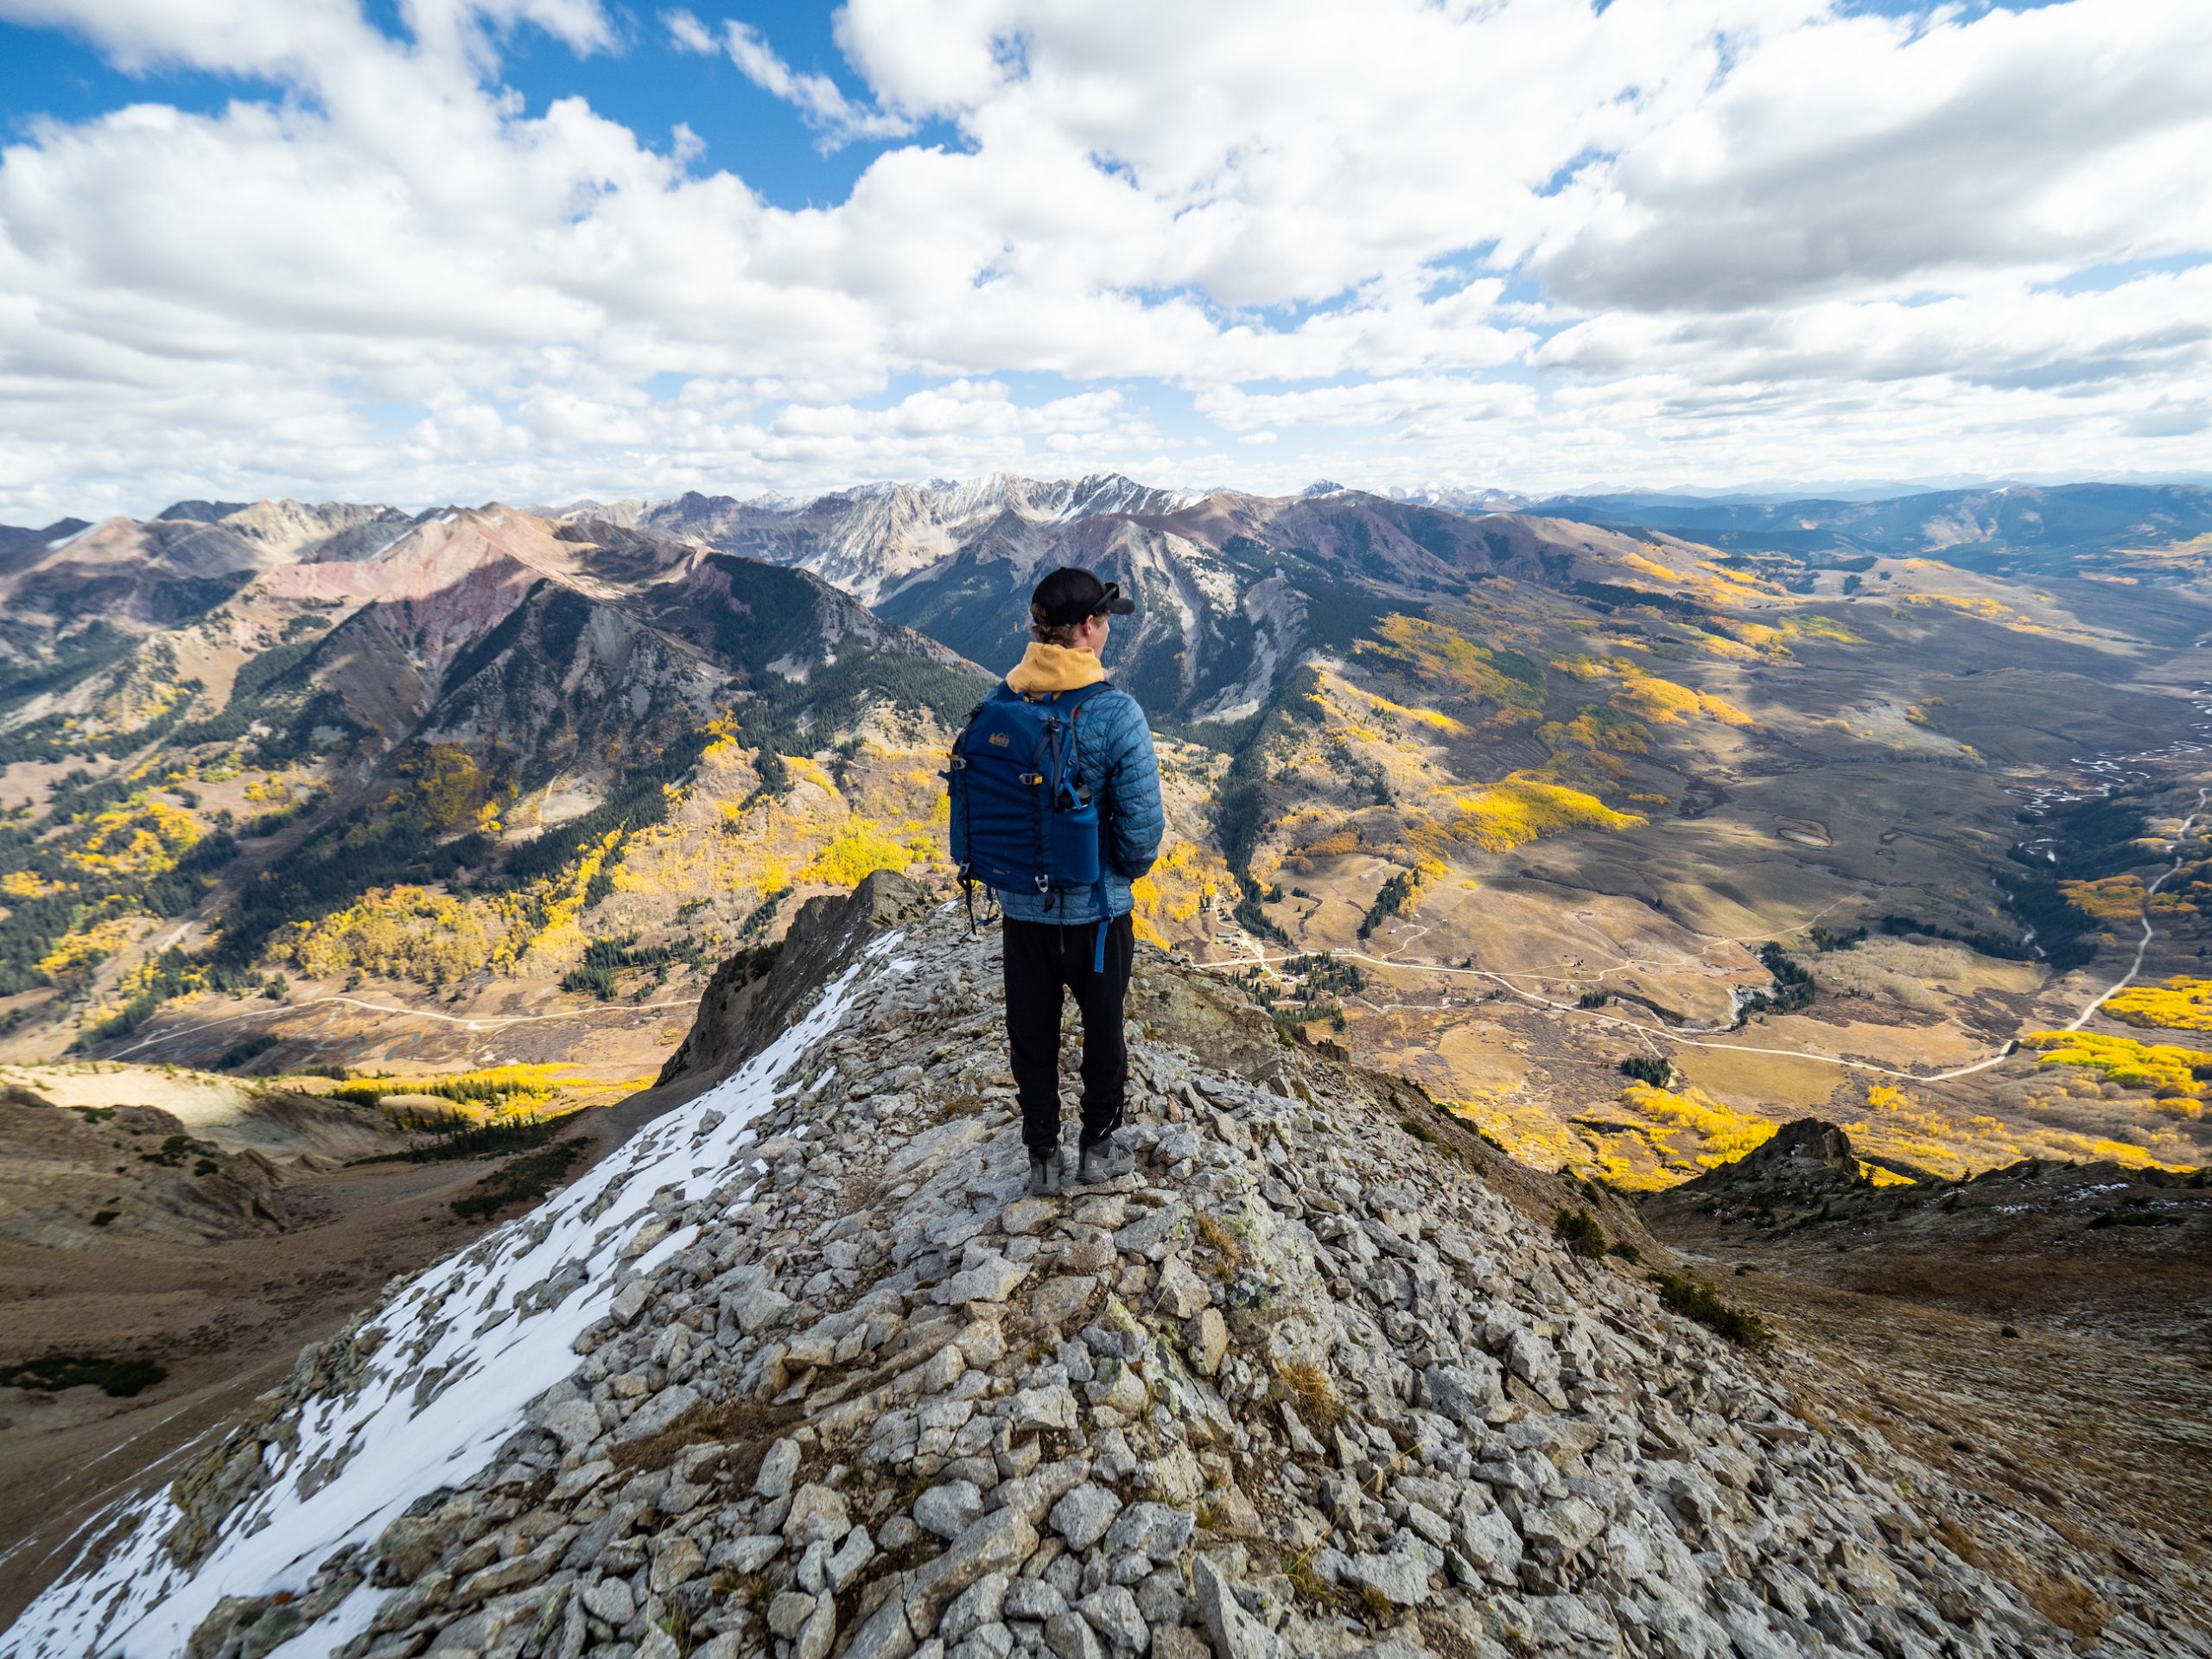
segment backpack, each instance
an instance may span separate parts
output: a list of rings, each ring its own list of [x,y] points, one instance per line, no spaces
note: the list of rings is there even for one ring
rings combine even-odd
[[[1024,696],[1002,683],[976,709],[954,743],[945,778],[962,825],[962,844],[952,849],[973,927],[973,886],[1058,895],[1087,887],[1093,890],[1101,917],[1093,971],[1102,970],[1108,923],[1101,807],[1083,772],[1079,717],[1092,696],[1110,688],[1104,681],[1068,691]]]

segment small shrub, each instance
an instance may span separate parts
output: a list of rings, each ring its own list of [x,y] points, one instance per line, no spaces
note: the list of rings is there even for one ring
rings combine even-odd
[[[97,1228],[105,1228],[119,1217],[120,1211],[113,1210],[103,1210],[95,1213],[91,1219],[91,1225]]]
[[[1726,1339],[1754,1353],[1766,1353],[1773,1346],[1774,1332],[1758,1315],[1726,1305],[1707,1284],[1662,1272],[1653,1276],[1662,1307],[1698,1322]]]
[[[511,1205],[537,1201],[564,1178],[570,1165],[584,1154],[585,1145],[580,1139],[556,1142],[515,1159],[484,1177],[470,1192],[450,1203],[454,1214],[464,1220],[489,1217]]]
[[[1440,1139],[1433,1130],[1416,1118],[1409,1116],[1401,1120],[1401,1128],[1414,1139],[1424,1143],[1434,1144]]]
[[[710,1590],[717,1598],[735,1598],[747,1606],[754,1606],[767,1599],[768,1585],[765,1575],[757,1572],[741,1574],[726,1567],[718,1572],[710,1582]]]
[[[1606,1253],[1607,1242],[1599,1226],[1587,1211],[1561,1209],[1557,1212],[1553,1225],[1554,1236],[1561,1243],[1575,1255],[1587,1259],[1599,1259]]]
[[[33,1360],[0,1367],[0,1385],[50,1393],[81,1386],[96,1386],[112,1397],[131,1397],[166,1379],[166,1369],[156,1363],[141,1358],[119,1360],[105,1357],[49,1354]]]
[[[212,1070],[228,1072],[278,1046],[279,1038],[265,1034],[244,1040],[226,1050],[213,1064]]]
[[[2007,1324],[2000,1327],[1999,1335],[2000,1338],[2018,1339],[2021,1334],[2013,1325]]]
[[[1640,1250],[1634,1243],[1624,1241],[1618,1241],[1607,1245],[1605,1251],[1606,1255],[1616,1257],[1632,1264],[1640,1262]]]

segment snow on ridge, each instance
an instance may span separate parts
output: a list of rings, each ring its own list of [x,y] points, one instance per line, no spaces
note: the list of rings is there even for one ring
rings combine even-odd
[[[358,1392],[319,1394],[297,1408],[298,1439],[270,1483],[222,1521],[219,1540],[194,1569],[177,1567],[162,1541],[183,1516],[166,1487],[117,1506],[68,1573],[30,1605],[4,1637],[10,1659],[173,1659],[220,1598],[297,1591],[331,1554],[351,1543],[368,1544],[418,1497],[475,1475],[524,1422],[530,1402],[582,1367],[573,1342],[606,1313],[619,1286],[696,1242],[698,1226],[677,1226],[626,1264],[622,1249],[656,1211],[651,1200],[664,1190],[689,1205],[760,1166],[748,1157],[753,1120],[772,1107],[796,1065],[854,1006],[859,976],[911,972],[912,962],[890,957],[901,935],[890,932],[828,986],[805,1015],[729,1077],[652,1125],[552,1198],[397,1287],[362,1328],[384,1333]],[[366,1627],[386,1592],[363,1585],[316,1624],[292,1636],[270,1659],[323,1654]],[[88,1567],[85,1558],[102,1541],[113,1541],[102,1563]]]

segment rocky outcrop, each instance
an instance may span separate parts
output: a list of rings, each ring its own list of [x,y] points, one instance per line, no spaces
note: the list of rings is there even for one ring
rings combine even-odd
[[[290,1222],[281,1191],[284,1173],[265,1153],[249,1146],[230,1150],[194,1134],[181,1118],[155,1107],[137,1105],[79,1109],[59,1108],[27,1089],[0,1087],[0,1241],[51,1249],[92,1251],[125,1238],[193,1246],[280,1231]]]
[[[337,1345],[311,1352],[274,1408],[209,1457],[261,1495],[227,1515],[212,1497],[194,1518],[215,1547],[188,1578],[136,1535],[111,1567],[50,1593],[26,1620],[23,1653],[171,1651],[111,1633],[181,1628],[204,1659],[289,1652],[788,1659],[1284,1659],[1307,1654],[2044,1655],[2067,1643],[2011,1586],[1968,1565],[1933,1516],[1892,1484],[1900,1463],[1878,1433],[1805,1421],[1762,1364],[1662,1308],[1637,1268],[1577,1256],[1490,1181],[1472,1135],[1383,1080],[1274,1043],[1264,1018],[1189,968],[1147,952],[1130,1077],[1135,1173],[1106,1186],[1030,1199],[998,1021],[996,948],[938,908],[890,935],[817,935],[831,976],[811,1007],[734,1078],[657,1122],[567,1194],[391,1294]],[[2138,1625],[2106,1637],[2109,1651],[2204,1652],[2192,1635]]]
[[[719,968],[704,993],[690,1032],[658,1075],[657,1089],[689,1081],[695,1090],[722,1077],[772,1039],[874,935],[916,921],[938,902],[924,887],[895,871],[882,870],[868,876],[849,894],[820,895],[802,905],[780,943],[741,952]]]

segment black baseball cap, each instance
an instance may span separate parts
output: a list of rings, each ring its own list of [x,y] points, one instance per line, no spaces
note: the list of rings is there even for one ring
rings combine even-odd
[[[1099,614],[1128,615],[1134,613],[1135,600],[1123,594],[1118,583],[1103,582],[1091,570],[1079,567],[1063,567],[1048,574],[1032,592],[1031,615],[1036,625],[1049,626],[1072,626]]]

